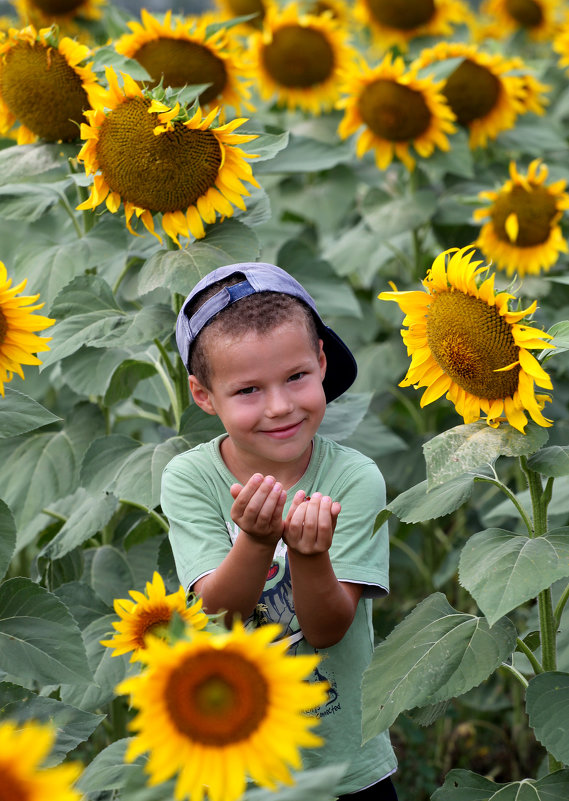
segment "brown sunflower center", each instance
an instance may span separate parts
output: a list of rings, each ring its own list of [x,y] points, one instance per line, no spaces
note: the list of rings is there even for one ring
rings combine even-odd
[[[493,206],[491,214],[492,222],[496,236],[502,241],[510,244],[512,242],[506,230],[506,221],[511,214],[517,215],[519,228],[517,237],[514,243],[517,247],[530,247],[542,244],[549,239],[554,222],[558,214],[555,198],[543,186],[535,186],[529,191],[521,186],[514,186],[511,191],[500,193]]]
[[[325,82],[332,76],[335,65],[334,52],[325,34],[314,28],[291,24],[277,29],[273,34],[272,41],[263,48],[262,58],[265,69],[277,84],[289,88],[308,88]]]
[[[71,68],[63,55],[56,49],[38,43],[30,44],[18,41],[4,56],[0,69],[0,93],[4,101],[17,120],[36,135],[49,141],[70,141],[78,138],[84,110],[89,108],[88,98],[78,74]]]
[[[33,0],[33,5],[46,14],[62,15],[67,14],[75,10],[79,7],[84,4],[85,0]]]
[[[382,138],[391,141],[408,141],[418,137],[425,132],[431,122],[431,114],[423,96],[420,92],[390,80],[379,80],[367,85],[361,93],[358,102],[358,107],[363,120],[373,133]]]
[[[538,27],[543,21],[543,11],[541,5],[533,0],[506,0],[505,7],[508,14],[524,28],[531,28]]]
[[[382,25],[400,30],[411,30],[429,22],[435,14],[435,5],[434,0],[366,0],[371,16]]]
[[[216,55],[207,47],[196,42],[163,37],[146,43],[132,56],[150,73],[153,87],[163,78],[163,86],[180,87],[208,83],[212,84],[199,96],[200,104],[209,103],[223,91],[227,82],[227,74],[223,60]]]
[[[148,609],[145,613],[140,615],[137,621],[137,632],[136,637],[137,647],[142,648],[146,648],[146,637],[149,633],[155,636],[164,636],[171,619],[171,615],[170,611],[167,607],[161,608]]]
[[[495,306],[490,306],[484,301],[459,291],[446,291],[434,295],[427,316],[427,339],[432,354],[437,363],[456,384],[466,391],[480,398],[491,399],[511,397],[518,388],[519,365],[506,372],[493,372],[518,360],[519,349],[515,342],[510,326],[499,313]]]
[[[4,312],[0,308],[0,347],[2,344],[6,336],[8,329],[8,323]]]
[[[148,114],[149,99],[134,97],[123,102],[108,114],[99,131],[96,153],[101,171],[109,187],[123,199],[141,208],[164,213],[185,210],[191,206],[215,184],[222,161],[221,147],[214,132],[190,129],[180,122],[174,122],[174,129],[156,136],[152,130],[159,124],[158,114]]]
[[[462,125],[466,125],[474,120],[485,117],[495,106],[500,94],[500,81],[489,70],[469,59],[465,59],[451,74],[446,81],[443,92],[449,104],[457,117],[457,121]]]
[[[238,653],[226,649],[222,651],[212,651],[189,657],[173,671],[167,682],[165,697],[168,710],[174,723],[180,732],[206,746],[220,747],[236,743],[246,739],[255,731],[266,717],[268,706],[268,690],[266,681],[256,665]]]
[[[29,789],[14,775],[2,765],[0,768],[0,774],[2,778],[0,785],[0,801],[27,801],[30,797]]]

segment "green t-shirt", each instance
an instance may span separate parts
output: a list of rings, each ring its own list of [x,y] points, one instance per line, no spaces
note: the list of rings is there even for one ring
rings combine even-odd
[[[376,516],[385,503],[385,485],[382,475],[374,462],[357,451],[316,435],[310,462],[302,478],[288,490],[284,517],[297,489],[302,489],[309,495],[318,491],[342,505],[329,554],[336,577],[342,581],[363,584],[364,589],[351,626],[340,642],[319,652],[322,659],[315,672],[314,680],[327,679],[331,688],[327,700],[317,712],[321,722],[315,731],[326,740],[323,747],[302,751],[304,768],[350,763],[336,792],[340,795],[365,788],[393,772],[397,763],[386,732],[361,745],[361,679],[373,653],[372,598],[387,594],[389,549],[386,525],[372,538]],[[188,591],[198,579],[215,570],[228,553],[238,534],[238,527],[231,519],[230,511],[233,501],[229,489],[236,480],[223,461],[219,450],[224,435],[174,457],[165,469],[162,481],[162,507],[170,523],[170,538],[179,579]],[[294,611],[290,574],[285,544],[281,540],[277,545],[263,592],[251,621],[257,625],[268,622],[280,624],[293,643],[291,652],[312,654],[317,651],[303,638]]]

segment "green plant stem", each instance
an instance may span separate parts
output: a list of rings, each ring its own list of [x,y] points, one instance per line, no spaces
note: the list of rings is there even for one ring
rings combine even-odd
[[[177,376],[176,370],[170,359],[168,354],[164,346],[157,337],[153,341],[161,355],[168,372],[172,380],[176,380]]]
[[[520,456],[520,465],[527,479],[532,504],[533,522],[533,537],[539,537],[546,533],[547,527],[547,499],[544,493],[541,478],[539,474],[529,468],[526,456]]]
[[[542,665],[544,671],[555,671],[557,667],[556,640],[556,631],[551,593],[551,589],[547,588],[538,594],[538,605],[540,625],[542,654]]]
[[[181,416],[181,408],[179,404],[178,395],[176,390],[177,384],[173,387],[168,375],[166,371],[158,359],[154,359],[153,363],[157,372],[162,380],[170,400],[174,417],[175,429],[179,432]]]
[[[95,223],[95,211],[86,209],[82,211],[83,217],[83,235],[87,234],[93,227]],[[89,197],[88,188],[77,185],[77,189],[80,201],[81,204],[83,202]]]
[[[564,608],[567,603],[569,599],[569,583],[565,589],[560,598],[554,611],[555,625],[556,631],[560,624],[561,618]]]
[[[542,666],[537,659],[533,652],[522,639],[518,637],[517,642],[518,649],[523,652],[530,662],[536,674],[544,672]]]
[[[56,512],[46,508],[42,508],[41,512],[44,514],[64,523],[66,523],[68,518]]]
[[[509,498],[516,508],[528,530],[530,537],[533,536],[533,526],[531,521],[527,514],[519,502],[516,497],[506,485],[502,483],[499,479],[486,476],[476,475],[474,481],[478,481],[490,483],[497,487]]]
[[[147,507],[145,505],[134,502],[127,499],[122,498],[118,500],[121,503],[143,511],[148,514],[151,518],[155,520],[165,532],[169,533],[169,526],[167,522],[159,513],[154,510]]]
[[[60,199],[60,204],[65,210],[68,214],[73,224],[77,234],[78,238],[82,238],[83,234],[75,214],[68,201],[66,197],[62,196]]]
[[[515,677],[520,684],[525,688],[527,688],[529,683],[526,679],[515,667],[511,665],[506,663],[502,663],[501,667]]]

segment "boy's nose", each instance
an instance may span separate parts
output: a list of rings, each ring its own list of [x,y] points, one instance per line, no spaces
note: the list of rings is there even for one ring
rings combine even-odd
[[[293,408],[292,401],[289,394],[286,390],[279,390],[273,390],[267,393],[266,411],[267,417],[277,417],[285,415],[291,412]]]

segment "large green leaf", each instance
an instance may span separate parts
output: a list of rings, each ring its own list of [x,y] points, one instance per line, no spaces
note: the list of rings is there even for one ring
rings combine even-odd
[[[77,502],[73,512],[53,539],[39,552],[38,556],[50,559],[60,559],[75,548],[81,545],[105,527],[118,507],[118,501],[114,495],[107,493],[93,495],[81,488],[77,497]]]
[[[474,598],[491,626],[504,615],[530,599],[537,597],[538,593],[547,588],[559,579],[569,577],[569,528],[562,528],[548,532],[545,536],[531,538],[500,529],[492,528],[477,533],[470,538],[462,550],[459,567],[459,580]]]
[[[95,592],[108,606],[112,607],[116,598],[129,598],[129,591],[137,588],[130,562],[125,553],[110,545],[99,546],[95,551],[91,565],[91,584]]]
[[[312,138],[291,134],[287,147],[274,155],[271,159],[254,166],[255,174],[280,173],[307,173],[330,169],[341,163],[349,162],[353,157],[353,143],[348,140],[343,142],[326,143]],[[256,152],[254,140],[248,147],[251,152]]]
[[[205,238],[192,242],[184,249],[175,251],[161,250],[147,260],[140,273],[138,287],[140,293],[144,294],[160,287],[165,287],[176,293],[187,295],[198,281],[214,269],[229,264],[256,260],[259,253],[259,244],[255,233],[243,223],[231,219],[210,228]]]
[[[61,201],[72,180],[66,179],[55,183],[7,184],[0,186],[0,217],[10,220],[24,220],[28,222],[37,220],[47,213],[50,209]]]
[[[0,429],[0,438],[14,437],[49,424],[57,422],[61,419],[30,397],[6,386],[5,395],[1,402]]]
[[[8,506],[0,499],[0,581],[4,576],[8,569],[16,548],[16,527],[12,513]]]
[[[17,145],[0,150],[0,186],[14,181],[19,182],[60,167],[62,162],[62,150],[68,155],[76,155],[77,147],[53,143],[43,143],[45,144]]]
[[[32,682],[41,684],[87,684],[93,679],[87,661],[85,649],[78,626],[67,607],[57,597],[29,579],[20,577],[7,580],[0,587],[0,669],[6,672],[15,681]]]
[[[408,523],[422,522],[440,517],[454,511],[470,498],[474,483],[474,477],[469,474],[463,474],[429,491],[426,480],[405,491],[399,495],[386,507],[388,511],[395,515],[401,520]]]
[[[569,446],[562,446],[556,445],[554,446],[546,447],[531,455],[528,460],[528,466],[533,470],[549,477],[557,477],[569,475]]]
[[[342,396],[327,406],[324,418],[319,429],[319,433],[334,440],[340,442],[346,439],[354,432],[368,410],[372,397],[372,393],[347,393]]]
[[[80,404],[70,413],[67,423],[61,431],[35,434],[20,438],[0,440],[0,458],[5,464],[9,460],[18,466],[16,470],[4,470],[0,472],[0,494],[13,510],[19,528],[33,519],[37,513],[54,501],[73,493],[78,485],[79,469],[84,452],[92,440],[101,434],[103,427],[103,419],[99,410],[89,404]]]
[[[456,426],[434,437],[423,445],[426,464],[429,490],[466,472],[477,472],[482,465],[493,465],[499,456],[517,456],[531,454],[538,450],[548,439],[547,430],[532,423],[528,424],[525,435],[508,425],[503,425],[495,429],[480,420],[469,424]]]
[[[143,445],[132,439],[123,435],[112,435],[94,441],[85,457],[82,473],[82,481],[91,491],[106,490],[113,493],[121,499],[153,508],[159,504],[162,472],[167,463],[176,455],[190,447],[188,441],[181,437],[173,437],[161,443],[151,443]]]
[[[145,759],[140,757],[132,763],[125,763],[125,754],[127,746],[131,738],[125,738],[112,743],[97,754],[81,774],[76,786],[80,792],[88,794],[120,789],[126,785],[128,774],[139,771],[139,766],[145,763]]]
[[[86,628],[89,624],[98,619],[109,614],[111,610],[96,593],[91,586],[81,581],[70,581],[54,590],[54,594],[64,602],[67,607],[73,610],[73,616],[81,629]]]
[[[569,764],[569,673],[564,673],[557,671],[550,671],[535,676],[529,683],[526,693],[526,707],[530,724],[534,730],[536,737],[555,758],[565,764]]]
[[[388,728],[403,711],[462,695],[488,677],[515,649],[516,629],[506,617],[490,628],[485,618],[459,612],[451,606],[443,594],[435,593],[419,604],[388,636],[375,650],[370,665],[364,674],[362,686],[363,736],[365,741]]]
[[[362,206],[362,211],[364,218],[371,229],[389,239],[398,234],[416,229],[430,220],[436,208],[436,195],[431,189],[421,189],[412,195],[395,198],[382,190],[373,189],[368,192]]]
[[[431,796],[431,801],[566,801],[569,796],[569,770],[563,770],[544,776],[538,780],[526,779],[509,783],[497,783],[489,779],[466,770],[454,769],[449,772],[445,778],[444,785]]]
[[[20,723],[31,720],[51,725],[56,731],[56,740],[46,761],[49,766],[58,764],[73,750],[88,739],[106,715],[90,713],[65,704],[53,698],[39,696],[30,691],[12,684],[0,683],[0,704],[2,715]]]
[[[528,112],[518,119],[514,128],[500,133],[497,139],[497,145],[503,148],[507,155],[516,152],[521,152],[530,157],[545,158],[548,152],[554,152],[557,158],[562,159],[568,148],[566,136],[562,126],[558,121],[548,118],[547,125],[541,124],[541,118]]]

